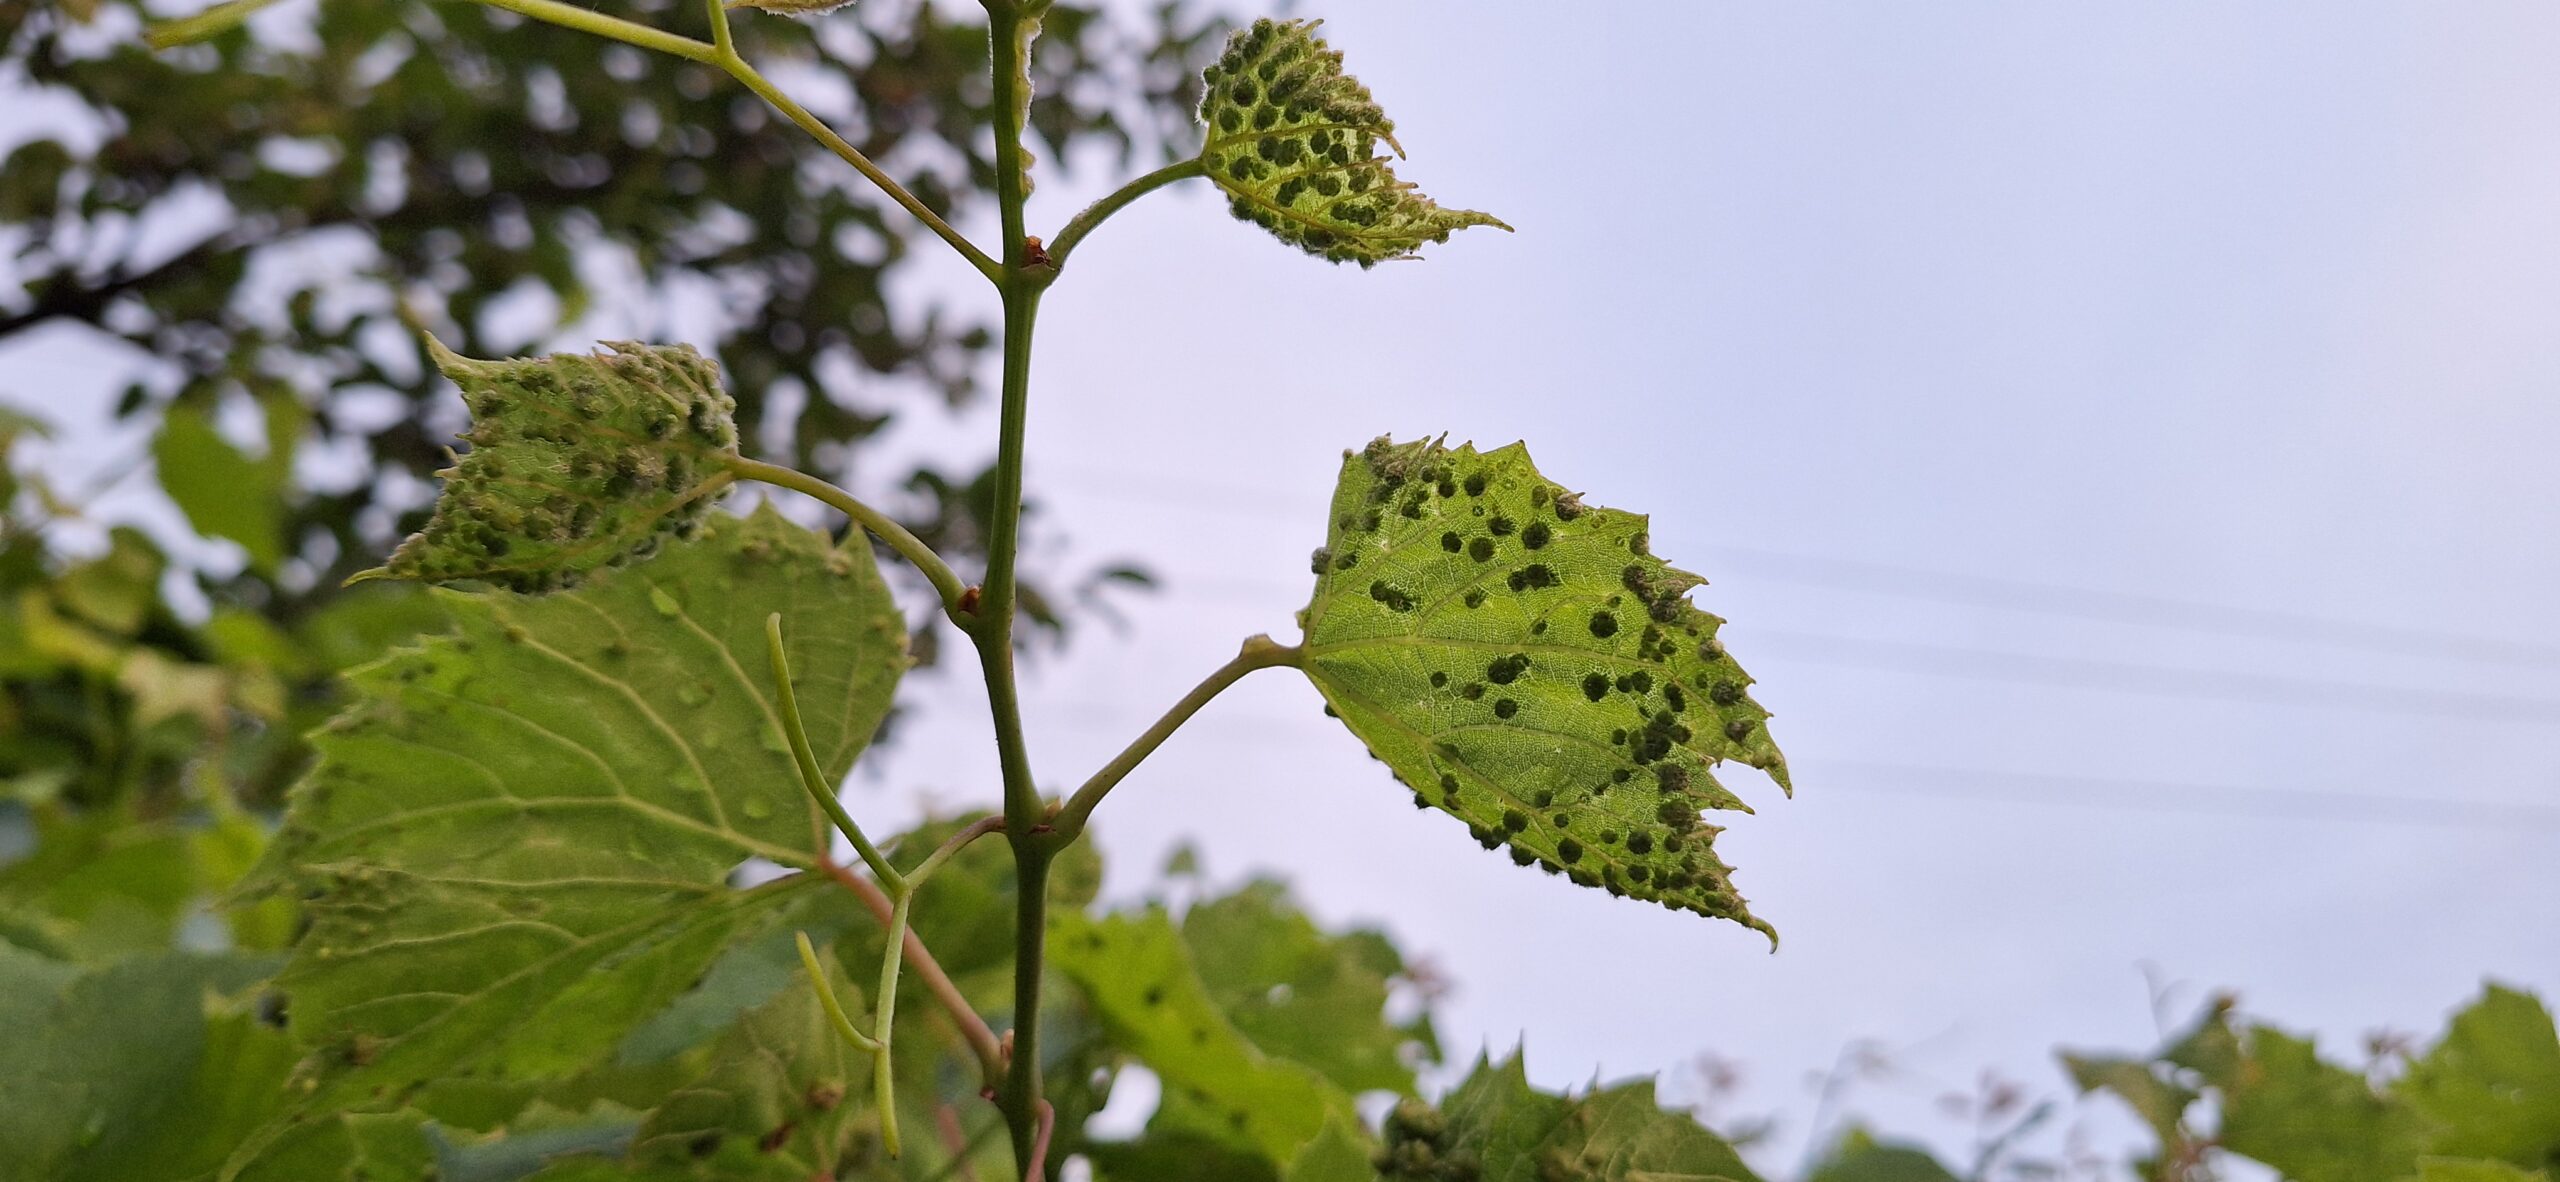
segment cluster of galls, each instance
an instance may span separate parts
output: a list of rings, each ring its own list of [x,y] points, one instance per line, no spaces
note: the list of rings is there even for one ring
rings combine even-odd
[[[690,538],[709,505],[700,488],[737,444],[733,400],[721,389],[714,365],[687,346],[656,347],[612,341],[609,353],[498,361],[463,359],[430,342],[440,369],[463,387],[474,425],[462,438],[471,448],[443,477],[446,485],[428,526],[402,544],[379,574],[434,582],[475,578],[528,594],[563,589],[597,568],[650,557],[664,537]]]
[[[1384,1146],[1372,1153],[1372,1166],[1388,1182],[1477,1182],[1483,1173],[1481,1162],[1472,1150],[1451,1147],[1446,1117],[1420,1100],[1406,1099],[1390,1113],[1384,1125]]]
[[[1423,244],[1443,243],[1455,230],[1472,225],[1503,225],[1487,214],[1444,209],[1397,178],[1375,148],[1381,138],[1393,147],[1393,125],[1360,82],[1342,72],[1342,56],[1312,34],[1316,22],[1260,20],[1233,35],[1221,59],[1206,69],[1200,117],[1210,130],[1201,154],[1206,173],[1230,195],[1231,213],[1318,257],[1370,267],[1380,260],[1411,256]]]

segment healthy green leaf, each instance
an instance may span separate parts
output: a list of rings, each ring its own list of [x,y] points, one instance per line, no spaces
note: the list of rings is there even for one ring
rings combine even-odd
[[[722,462],[738,448],[732,400],[721,386],[715,365],[688,347],[608,342],[604,353],[495,361],[465,359],[426,338],[438,367],[461,387],[474,422],[463,438],[472,449],[442,475],[446,484],[428,525],[397,548],[385,566],[360,576],[442,581],[475,579],[530,593],[570,586],[597,569],[649,555],[666,535],[685,536],[698,524],[713,497],[734,480]]]
[[[1373,1161],[1371,1148],[1356,1130],[1358,1126],[1336,1119],[1328,1121],[1322,1132],[1288,1163],[1281,1175],[1282,1182],[1376,1182],[1379,1175]]]
[[[1646,517],[1588,505],[1540,475],[1517,443],[1489,453],[1380,439],[1344,460],[1327,546],[1317,552],[1315,597],[1301,617],[1306,633],[1304,668],[1335,712],[1426,804],[1456,815],[1488,850],[1507,844],[1513,858],[1588,885],[1776,933],[1747,909],[1699,816],[1700,809],[1750,810],[1715,779],[1712,768],[1729,758],[1763,770],[1785,787],[1785,765],[1764,724],[1768,715],[1745,691],[1751,682],[1716,639],[1721,620],[1688,603],[1687,592],[1704,581],[1650,555]]]
[[[1957,1182],[1956,1177],[1928,1153],[1917,1148],[1880,1141],[1862,1127],[1848,1132],[1811,1176],[1810,1182]]]
[[[1394,1027],[1385,1019],[1389,980],[1405,971],[1400,953],[1377,931],[1361,930],[1335,935],[1323,931],[1293,903],[1282,884],[1267,879],[1253,881],[1233,894],[1196,903],[1184,914],[1181,929],[1203,984],[1238,1030],[1264,1052],[1313,1068],[1349,1092],[1388,1090],[1411,1094],[1415,1077],[1402,1052],[1409,1046],[1431,1051],[1428,1028]]]
[[[2412,1066],[2393,1089],[2441,1127],[2429,1144],[2432,1151],[2454,1157],[2497,1158],[2523,1165],[2541,1165],[2560,1152],[2560,1040],[2548,1011],[2534,995],[2492,984],[2479,1001],[2455,1017],[2446,1038]]]
[[[162,487],[200,534],[232,540],[243,547],[254,570],[272,573],[285,555],[281,531],[284,485],[289,474],[283,467],[250,458],[222,437],[204,411],[183,404],[169,408],[152,449]]]
[[[1234,215],[1317,257],[1369,267],[1382,260],[1412,257],[1422,245],[1444,243],[1455,230],[1471,226],[1510,227],[1486,213],[1444,208],[1395,176],[1388,160],[1376,152],[1380,140],[1402,157],[1389,120],[1363,84],[1342,72],[1342,55],[1315,36],[1316,21],[1262,19],[1232,35],[1223,56],[1205,71],[1200,117],[1208,128],[1200,159],[1207,175],[1228,194]]]
[[[2293,1182],[2366,1182],[2405,1175],[2426,1144],[2424,1123],[2407,1107],[2376,1093],[2361,1074],[2320,1060],[2311,1041],[2292,1037],[2271,1027],[2256,1026],[2243,1039],[2247,1055],[2235,1077],[2222,1081],[2220,1147],[2270,1165]]]
[[[236,1014],[207,1019],[214,997],[243,990],[274,970],[271,956],[202,956],[174,953],[136,958],[88,973],[0,946],[0,1016],[9,1035],[0,1039],[0,1177],[80,1182],[167,1182],[200,1174],[219,1164],[225,1138],[240,1136],[278,1100],[283,1077],[279,1035]]]
[[[443,593],[457,631],[350,673],[357,703],[314,740],[321,761],[299,787],[264,874],[305,894],[310,926],[282,980],[295,1033],[318,1050],[306,1066],[318,1106],[394,1102],[422,1080],[466,1076],[487,1080],[559,1078],[596,1063],[694,982],[732,940],[757,931],[757,912],[819,879],[803,874],[743,892],[727,885],[732,869],[751,856],[806,868],[827,840],[827,825],[801,791],[776,719],[764,649],[767,613],[783,614],[808,730],[826,776],[840,779],[882,719],[904,660],[902,623],[859,534],[841,548],[765,509],[747,521],[714,516],[699,539],[649,564],[611,571],[573,592],[550,596]]]
[[[2423,1157],[2417,1162],[2416,1182],[2547,1182],[2548,1170],[2526,1170],[2504,1161],[2468,1159],[2445,1157]]]
[[[1094,919],[1072,911],[1052,916],[1049,963],[1081,988],[1118,1044],[1146,1063],[1163,1081],[1165,1098],[1148,1132],[1179,1132],[1253,1151],[1275,1166],[1289,1162],[1334,1119],[1356,1120],[1349,1096],[1307,1067],[1266,1057],[1231,1025],[1198,977],[1182,937],[1161,909]]]

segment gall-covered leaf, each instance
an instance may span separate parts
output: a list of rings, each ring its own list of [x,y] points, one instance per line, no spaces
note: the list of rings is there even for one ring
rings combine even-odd
[[[1715,765],[1735,759],[1787,784],[1785,767],[1743,673],[1716,637],[1721,620],[1691,605],[1686,592],[1704,581],[1651,555],[1646,517],[1589,505],[1539,474],[1520,444],[1488,452],[1382,439],[1345,458],[1326,547],[1317,552],[1315,597],[1303,613],[1305,669],[1335,712],[1416,794],[1417,802],[1458,816],[1480,843],[1592,887],[1775,932],[1750,912],[1711,845],[1718,828],[1701,823],[1701,809],[1750,810],[1714,778]]]
[[[488,361],[460,357],[429,337],[426,344],[441,371],[460,386],[474,422],[461,438],[472,446],[443,476],[445,486],[428,525],[400,545],[384,566],[356,577],[429,581],[482,580],[519,592],[539,592],[569,587],[594,570],[650,555],[667,536],[686,536],[698,525],[712,500],[734,480],[723,461],[738,451],[733,399],[722,389],[715,365],[689,347],[610,342],[596,354]]]
[[[1223,56],[1204,72],[1205,91],[1199,115],[1208,128],[1200,159],[1207,175],[1229,195],[1232,213],[1316,257],[1368,267],[1383,260],[1412,257],[1422,245],[1442,243],[1456,230],[1471,226],[1509,227],[1487,213],[1444,208],[1396,176],[1377,148],[1381,140],[1400,157],[1391,122],[1360,82],[1342,71],[1342,55],[1315,36],[1316,21],[1262,19],[1232,36]]]

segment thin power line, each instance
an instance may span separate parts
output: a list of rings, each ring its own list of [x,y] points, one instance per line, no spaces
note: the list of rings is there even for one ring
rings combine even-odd
[[[2021,772],[1851,759],[1796,765],[1794,778],[1803,789],[2165,814],[2206,814],[2303,823],[2383,824],[2500,832],[2560,832],[2560,807],[2491,800],[2428,797],[2321,789],[2299,789],[2056,773]],[[1206,716],[1192,726],[1220,733],[1219,738],[1301,750],[1320,742],[1300,720],[1268,715],[1230,716]],[[1125,725],[1133,731],[1140,725],[1112,710],[1079,704],[1062,711],[1089,723]],[[1357,743],[1347,732],[1329,738],[1340,743]]]
[[[2151,812],[2184,812],[2284,820],[2387,824],[2487,830],[2560,832],[2560,808],[2515,802],[2438,798],[2314,789],[2294,789],[2063,774],[2010,772],[1857,760],[1826,760],[1812,773],[1799,771],[1799,781],[1817,773],[1846,772],[1862,778],[1834,784],[1841,790]],[[2114,794],[2058,793],[2052,789],[2067,786]]]
[[[2555,644],[2125,592],[1736,545],[1708,545],[1709,555],[1741,560],[1757,578],[1775,582],[2185,631],[2328,645],[2427,657],[2560,670],[2560,644]],[[1130,482],[1125,474],[1071,482],[1068,486],[1093,497],[1192,510],[1245,512],[1273,520],[1304,524],[1308,515],[1254,490],[1201,482]]]
[[[1759,628],[1750,631],[1754,648],[1775,641],[1787,660],[1933,676],[2100,690],[2185,699],[2209,699],[2352,709],[2471,720],[2538,723],[2560,723],[2560,700],[2530,696],[2430,689],[2236,671],[2195,669],[2101,659],[2036,655],[1976,648]]]
[[[2560,698],[2414,687],[2303,676],[2173,666],[2098,658],[2054,656],[1972,647],[1757,627],[1736,635],[1746,667],[1767,668],[1754,663],[1756,654],[1803,664],[1876,670],[1911,675],[2121,693],[2180,700],[2210,700],[2357,710],[2409,716],[2541,725],[2560,724]],[[1199,596],[1263,608],[1295,602],[1274,583],[1257,580],[1201,580],[1186,584]]]

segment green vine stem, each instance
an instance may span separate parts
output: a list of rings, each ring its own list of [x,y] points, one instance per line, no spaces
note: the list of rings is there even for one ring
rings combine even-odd
[[[803,727],[783,640],[781,617],[778,612],[769,615],[766,624],[769,658],[775,683],[779,722],[796,762],[804,790],[829,817],[881,882],[894,888],[902,880],[844,808],[833,785],[826,781]]]
[[[924,574],[943,602],[946,614],[963,629],[971,625],[971,614],[963,607],[966,589],[961,579],[938,554],[904,527],[832,483],[791,468],[740,457],[729,457],[725,462],[736,476],[805,494],[841,512],[879,538]]]
[[[1054,823],[1052,841],[1061,844],[1074,840],[1083,830],[1091,814],[1111,789],[1217,695],[1250,673],[1261,669],[1299,665],[1304,655],[1301,647],[1280,645],[1266,635],[1254,635],[1243,642],[1237,655],[1203,680],[1077,790],[1060,811]]]
[[[812,943],[805,932],[795,932],[796,946],[805,972],[830,1022],[844,1040],[867,1053],[882,1055],[885,1050],[884,1044],[861,1031],[851,1022],[834,992],[828,985],[825,972],[818,959]]]
[[[1028,191],[1023,144],[1027,35],[1047,7],[1047,0],[981,0],[989,18],[995,173],[1005,261],[1000,288],[1004,305],[1000,429],[988,563],[977,626],[970,633],[980,656],[1004,782],[1004,813],[1018,873],[1013,1038],[1001,1102],[1018,1165],[1029,1179],[1045,1174],[1045,1145],[1039,1133],[1043,1094],[1038,1042],[1048,869],[1055,848],[1042,839],[1046,816],[1032,774],[1022,727],[1014,670],[1013,637],[1030,352],[1040,294],[1056,272],[1042,259],[1035,264],[1025,233],[1025,201]]]
[[[1191,157],[1165,166],[1136,178],[1077,214],[1059,233],[1048,249],[1051,267],[1062,271],[1067,258],[1075,246],[1110,217],[1149,192],[1183,180],[1203,176],[1205,166],[1198,157]]]

